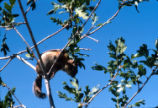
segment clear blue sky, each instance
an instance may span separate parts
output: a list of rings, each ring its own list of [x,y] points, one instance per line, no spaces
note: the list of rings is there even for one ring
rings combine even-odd
[[[113,41],[121,36],[125,38],[127,47],[127,53],[135,53],[139,46],[143,44],[143,43],[147,44],[149,48],[154,48],[155,41],[158,37],[158,2],[155,0],[151,0],[150,2],[146,2],[139,4],[139,9],[140,13],[137,13],[134,7],[127,7],[120,11],[119,15],[110,23],[91,36],[99,40],[99,43],[95,43],[95,42],[89,39],[85,39],[80,42],[80,46],[83,48],[89,48],[93,50],[89,51],[85,51],[84,53],[91,55],[85,59],[86,70],[80,69],[76,77],[78,78],[81,87],[85,88],[84,87],[89,84],[91,88],[99,84],[102,88],[107,82],[108,76],[101,72],[92,70],[91,67],[96,63],[106,65],[109,59],[107,52],[107,46],[110,40]],[[39,99],[33,94],[32,90],[32,86],[33,82],[36,77],[36,73],[30,68],[15,58],[9,65],[8,67],[3,70],[0,74],[2,77],[4,82],[10,87],[16,87],[16,95],[21,101],[25,105],[29,108],[49,108],[48,99]],[[42,39],[46,36],[54,32],[60,28],[60,27],[54,24],[49,20],[50,16],[45,15],[52,7],[51,0],[47,0],[43,1],[42,0],[38,0],[37,6],[36,10],[28,14],[30,24],[36,39],[38,41]],[[74,108],[78,106],[73,102],[68,102],[63,99],[58,98],[57,93],[58,90],[65,92],[62,88],[62,82],[65,81],[69,82],[70,77],[64,72],[61,71],[56,74],[55,78],[51,80],[52,91],[56,108]],[[158,76],[154,76],[149,82],[143,90],[133,101],[133,102],[137,101],[141,99],[145,99],[146,103],[144,107],[153,107],[158,105],[158,92],[158,85],[157,87]],[[65,30],[48,40],[39,46],[40,52],[45,51],[49,49],[56,49],[63,48],[67,41],[67,39],[70,34]],[[116,12],[117,8],[117,0],[103,0],[100,6],[97,11],[99,19],[98,23],[101,23],[106,20],[110,17]],[[89,108],[113,108],[114,104],[109,97],[113,96],[108,92],[108,88],[96,97],[94,101],[90,104]],[[21,50],[24,50],[26,46],[23,43],[19,37],[14,31],[9,31],[11,32],[7,32],[7,42],[11,51],[9,54],[12,54]],[[26,40],[28,40],[30,44],[32,44],[27,33],[27,29],[23,26],[22,28],[18,28],[21,33],[25,36]],[[0,95],[4,96],[4,94],[8,90],[0,88]],[[6,61],[0,61],[0,68],[4,65]],[[130,97],[135,91],[134,89],[128,93]],[[45,88],[43,84],[43,90],[45,93]],[[34,65],[37,63],[31,61]],[[4,56],[1,52],[0,56]],[[19,12],[19,9],[14,11]],[[152,70],[148,70],[149,72]]]

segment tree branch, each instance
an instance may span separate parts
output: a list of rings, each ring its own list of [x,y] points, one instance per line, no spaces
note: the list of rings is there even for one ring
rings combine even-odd
[[[0,73],[6,66],[7,68],[7,65],[11,62],[13,58],[10,58],[7,62],[0,70]]]
[[[26,108],[26,106],[22,104],[20,100],[18,99],[14,93],[10,92],[16,100],[20,105],[22,108]],[[11,91],[10,87],[7,86],[7,84],[3,83],[3,86],[7,88],[9,92],[10,91]]]
[[[39,58],[40,62],[39,64],[41,69],[42,69],[43,73],[44,76],[46,80],[49,80],[47,75],[46,74],[46,69],[45,68],[42,60],[41,57],[38,47],[34,38],[33,33],[30,26],[25,13],[22,5],[21,0],[18,0],[18,5],[19,3],[20,9],[21,11],[23,16],[26,23],[27,28],[29,32],[30,36],[34,46],[35,46],[35,49]],[[52,95],[47,96],[52,98],[52,100],[48,100],[51,101],[50,104],[51,108],[55,108],[52,96]],[[46,91],[49,93],[50,93],[50,91]],[[49,84],[48,87],[50,88]],[[46,89],[49,90],[51,89]],[[47,85],[46,83],[45,85]]]
[[[49,79],[45,79],[45,84],[47,92],[47,94],[50,104],[52,105],[51,108],[55,108],[54,102],[52,96],[50,85],[50,83]]]
[[[97,43],[100,41],[96,39],[89,36],[86,37],[96,42]]]
[[[36,43],[38,44],[35,45],[38,45],[50,38],[54,36],[60,32],[68,26],[68,24],[66,24],[66,25],[54,33],[47,36],[43,39]],[[19,55],[23,53],[27,52],[27,50],[23,50],[19,52],[13,55]],[[11,56],[7,56],[5,57],[0,57],[0,61],[1,60],[9,59],[10,57]],[[31,49],[35,47],[36,46],[31,46]]]
[[[35,47],[35,49],[40,60],[41,68],[43,71],[44,72],[45,72],[44,69],[45,71],[44,67],[40,54],[40,53],[35,40],[33,34],[33,33],[30,26],[26,16],[22,5],[21,0],[18,0],[18,1],[20,8],[21,11],[23,16],[26,23],[26,26],[28,30],[32,41]]]
[[[35,71],[36,70],[35,66],[34,66],[29,62],[23,58],[18,55],[16,55],[16,59],[17,58],[24,63],[30,67]]]
[[[54,36],[60,32],[68,26],[68,24],[65,24],[63,27],[54,33],[47,36],[43,39],[37,43],[37,45],[41,44],[41,43],[50,38]],[[34,46],[30,47],[33,48],[34,48]]]
[[[92,11],[88,17],[88,19],[83,23],[82,28],[84,27],[93,14],[98,7],[101,2],[101,0],[99,0],[95,7]]]
[[[38,61],[38,59],[31,48],[27,41],[25,39],[23,35],[14,27],[13,28],[20,37],[24,42],[31,52],[37,61]]]
[[[112,84],[112,83],[115,79],[119,72],[118,70],[112,78],[111,81],[107,84],[94,95],[92,96],[86,104],[83,104],[83,106],[85,106],[87,108],[88,106],[94,99],[97,95],[110,85]]]
[[[91,32],[90,31],[94,28],[92,27],[90,28],[87,33],[85,33],[82,37],[81,35],[81,39],[82,39],[94,33],[100,29],[104,26],[109,23],[117,16],[121,9],[120,7],[112,17],[111,17],[101,25],[97,28]]]
[[[30,11],[31,7],[32,6],[29,6],[25,13],[25,15]],[[33,1],[36,2],[36,0]]]
[[[126,108],[129,103],[139,94],[148,82],[151,78],[152,76],[153,74],[154,76],[154,73],[157,69],[158,67],[155,67],[152,72],[149,76],[149,78],[148,76],[146,80],[142,85],[137,91],[127,102],[124,106],[123,108]]]

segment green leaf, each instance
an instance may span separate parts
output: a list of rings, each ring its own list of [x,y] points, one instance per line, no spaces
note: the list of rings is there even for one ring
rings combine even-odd
[[[81,8],[77,8],[75,11],[78,16],[83,18],[84,20],[88,19],[88,13],[83,11]]]
[[[88,96],[90,92],[89,86],[86,86],[86,90],[84,92],[86,96]]]
[[[48,14],[49,15],[54,13],[56,11],[53,9],[49,11]]]
[[[115,47],[110,40],[108,47],[109,50],[113,52],[115,52],[116,48]]]
[[[71,79],[70,81],[73,86],[78,90],[79,86],[78,84],[78,80],[74,78],[73,77],[73,82]]]
[[[3,87],[3,82],[0,76],[0,87],[2,85]]]
[[[94,94],[100,89],[96,86],[94,87],[93,87],[90,93],[93,94]]]
[[[140,47],[139,51],[138,49],[137,51],[140,57],[141,56],[148,57],[149,56],[149,52],[146,44],[144,44]]]
[[[102,26],[104,24],[100,23],[102,24],[97,24],[97,26]]]
[[[1,53],[2,51],[6,57],[7,53],[8,52],[10,51],[8,46],[6,42],[6,38],[7,40],[6,35],[5,33],[3,40],[2,41],[1,49]]]
[[[93,66],[92,67],[93,70],[104,71],[106,74],[107,70],[104,66],[96,64],[97,65]]]
[[[68,97],[67,96],[66,94],[59,91],[57,92],[59,97],[62,98],[63,98],[67,101],[73,101],[73,99]]]
[[[111,99],[113,102],[117,102],[117,99],[115,98],[111,98]]]
[[[18,17],[20,15],[18,14],[12,14],[13,17]]]
[[[81,100],[83,97],[84,96],[83,93],[78,93],[80,94],[75,97],[76,100],[74,101],[78,102],[76,103],[81,102]]]
[[[146,75],[146,69],[143,65],[139,65],[138,68],[138,75],[142,76],[145,75]]]
[[[140,105],[145,105],[145,100],[141,100],[132,105],[129,105],[129,108],[138,107],[142,106]]]
[[[125,41],[122,37],[120,38],[119,39],[115,41],[117,47],[116,48],[116,54],[123,54],[127,48],[126,44],[125,46]]]
[[[12,7],[8,4],[5,2],[4,5],[5,9],[9,12],[11,13]]]
[[[35,1],[37,0],[28,0],[27,5],[31,4],[32,9],[33,11],[36,7],[36,5]]]
[[[70,93],[74,94],[75,93],[75,89],[70,87],[67,85],[63,87],[65,88],[64,89],[68,91]]]
[[[147,57],[147,59],[145,60],[140,61],[140,62],[145,64],[147,66],[151,68],[156,65],[154,64],[155,62],[155,58],[153,57]]]
[[[10,3],[13,8],[13,4],[14,5],[16,0],[9,0]]]
[[[131,57],[133,59],[139,57],[140,57],[139,53],[135,53],[137,54],[132,54]]]
[[[6,106],[3,108],[9,108],[13,107],[14,103],[15,103],[13,99],[12,94],[14,94],[15,90],[15,88],[14,88],[10,90],[9,90],[5,97],[4,101],[3,102],[3,106]]]

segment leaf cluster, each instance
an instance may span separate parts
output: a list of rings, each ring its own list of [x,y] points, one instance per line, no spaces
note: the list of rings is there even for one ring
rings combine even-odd
[[[0,99],[0,108],[13,108],[14,103],[15,103],[13,99],[12,94],[14,94],[15,90],[15,88],[14,88],[10,90],[6,93],[6,94],[4,98],[5,99],[1,99],[1,96]],[[5,87],[5,84],[2,80],[0,76],[0,78],[0,86]]]
[[[3,52],[6,57],[7,53],[8,52],[10,51],[8,46],[6,42],[6,38],[7,40],[6,35],[7,34],[5,34],[2,40],[1,48],[1,52]]]
[[[5,97],[4,100],[0,100],[0,107],[3,108],[12,108],[15,102],[14,101],[12,95],[15,91],[15,88],[11,89],[13,90],[8,91],[8,92]]]
[[[132,105],[129,105],[129,108],[141,107],[139,106],[144,105],[145,105],[145,100],[139,100],[139,101]]]
[[[56,18],[58,17],[51,17],[51,20],[55,23],[63,26],[68,23],[70,25],[66,27],[68,28],[66,29],[74,28],[74,26],[79,25],[83,23],[82,21],[87,19],[89,15],[89,14],[94,8],[95,7],[91,6],[91,1],[93,0],[79,0],[81,1],[75,0],[58,0],[58,2],[52,2],[53,9],[51,9],[48,13],[48,15],[53,15],[53,16],[57,14],[57,15],[61,16],[60,15],[66,16],[69,18],[62,20],[62,17]]]
[[[36,0],[28,0],[27,3],[28,6],[29,4],[33,11],[34,9],[35,11],[36,5]]]
[[[0,25],[5,27],[6,29],[10,29],[11,28],[15,25],[17,24],[14,22],[14,20],[15,18],[19,16],[19,15],[12,12],[15,4],[16,0],[8,0],[8,3],[6,0],[6,2],[2,2],[1,0],[1,5],[3,3],[3,7],[0,7]]]
[[[145,1],[150,1],[148,0],[118,0],[119,6],[119,8],[126,6],[135,6],[137,12],[139,12],[138,8],[138,4]]]
[[[147,68],[149,68],[151,69],[156,66],[158,56],[157,44],[158,46],[157,39],[155,44],[156,50],[154,49],[148,49],[147,45],[145,44],[144,44],[138,49],[136,54],[131,54],[129,57],[125,52],[125,51],[127,48],[126,44],[125,46],[125,41],[122,37],[118,39],[117,39],[114,45],[111,41],[108,46],[109,51],[109,55],[112,59],[112,60],[108,62],[108,66],[107,67],[97,64],[96,65],[92,67],[92,69],[100,71],[104,71],[105,74],[110,74],[111,78],[117,77],[118,78],[113,81],[112,80],[111,86],[109,89],[109,91],[113,94],[114,98],[112,98],[112,101],[116,103],[116,107],[123,107],[127,102],[129,98],[127,95],[127,89],[132,87],[133,85],[137,85],[138,89],[143,84],[143,80],[140,80],[147,77]],[[145,103],[142,102],[138,102],[133,105],[138,106]],[[157,70],[156,69],[153,73],[151,72],[152,75],[157,75]]]
[[[63,88],[68,92],[74,96],[72,97],[68,97],[64,92],[63,94],[60,90],[58,93],[58,96],[61,98],[63,98],[67,101],[73,101],[77,103],[78,103],[78,108],[82,108],[83,104],[87,103],[92,96],[99,90],[97,89],[99,88],[95,87],[90,90],[89,86],[86,86],[84,91],[83,92],[82,88],[79,88],[79,84],[77,79],[72,79],[74,80],[70,80],[71,86],[70,86],[65,82],[63,83],[64,87]]]

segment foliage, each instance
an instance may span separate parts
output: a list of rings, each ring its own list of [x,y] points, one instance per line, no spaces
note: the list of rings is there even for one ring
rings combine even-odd
[[[8,52],[10,51],[8,46],[6,42],[6,38],[7,40],[6,35],[7,34],[5,34],[2,41],[1,48],[1,52],[3,52],[6,57],[7,53]]]
[[[55,23],[59,24],[63,26],[64,24],[69,23],[69,27],[68,25],[67,29],[71,28],[76,29],[80,28],[79,27],[79,25],[83,23],[83,20],[81,19],[88,19],[89,14],[94,8],[94,7],[90,5],[92,0],[82,0],[78,1],[74,0],[56,0],[59,2],[52,2],[53,8],[54,9],[51,9],[48,13],[49,15],[53,14],[53,15],[57,14],[58,15],[65,15],[69,17],[66,20],[64,17],[64,20],[60,19],[62,17],[58,18],[51,17],[51,20]]]
[[[27,5],[30,5],[33,11],[36,7],[36,0],[28,0],[27,3]]]
[[[77,103],[78,103],[78,108],[83,108],[81,107],[85,104],[83,103],[87,103],[91,97],[95,95],[95,93],[99,90],[98,87],[93,87],[91,90],[88,85],[86,86],[84,91],[83,92],[82,88],[79,88],[79,84],[77,79],[72,79],[74,80],[70,80],[72,87],[70,86],[65,82],[63,83],[64,87],[63,88],[68,92],[73,95],[75,96],[73,97],[68,97],[66,93],[62,93],[61,91],[58,91],[58,94],[60,98],[63,98],[67,101],[73,101]]]
[[[126,52],[127,47],[125,41],[122,37],[117,39],[114,44],[111,40],[108,46],[108,53],[111,60],[107,64],[107,66],[105,66],[98,64],[92,67],[93,70],[102,71],[106,74],[110,75],[108,84],[102,88],[95,87],[91,88],[87,85],[84,89],[79,86],[79,81],[76,79],[70,80],[71,85],[67,84],[67,82],[63,82],[63,87],[69,94],[59,91],[58,93],[59,97],[64,99],[67,101],[72,101],[78,104],[78,107],[80,108],[89,104],[97,94],[109,86],[109,92],[114,96],[110,99],[115,103],[116,108],[125,107],[134,97],[130,98],[127,94],[130,88],[137,88],[136,93],[139,93],[151,77],[151,76],[158,75],[158,68],[157,70],[158,62],[158,40],[156,40],[155,45],[156,49],[149,49],[146,44],[141,45],[139,49],[137,50],[135,54],[127,55]],[[100,29],[104,24],[95,25],[96,21],[97,21],[96,8],[98,8],[93,5],[96,0],[56,0],[51,3],[52,4],[52,8],[47,14],[52,22],[60,26],[65,27],[67,31],[72,32],[68,36],[68,42],[65,46],[63,50],[66,50],[68,53],[70,58],[72,58],[77,62],[79,67],[85,69],[85,66],[83,62],[85,57],[89,56],[89,55],[81,53],[79,44],[85,31],[87,36],[91,34],[85,30],[85,26],[89,20],[91,20],[91,23],[88,23],[91,27],[88,31],[95,29],[96,31]],[[0,27],[6,30],[14,29],[17,25],[18,26],[25,23],[28,27],[28,23],[25,19],[26,22],[22,23],[15,20],[20,14],[15,12],[14,10],[17,0],[0,0]],[[14,87],[12,90],[9,90],[4,99],[0,99],[0,107],[5,108],[13,106],[15,102],[12,97],[15,91]],[[144,2],[150,0],[118,0],[118,11],[124,7],[134,6],[139,13],[138,7],[139,3]],[[10,49],[9,48],[6,42],[7,38],[5,33],[2,42],[1,47],[1,51],[6,56]],[[35,10],[36,8],[36,0],[28,0],[25,5],[29,7],[23,14],[26,15],[30,9]],[[135,107],[139,107],[145,104],[145,100],[142,99],[133,104],[129,106],[130,108]],[[34,56],[32,51],[27,46],[26,50],[27,54],[25,55],[33,60]],[[3,82],[0,76],[0,86],[7,87]],[[117,16],[117,13],[107,21],[107,24],[110,23],[113,18]],[[147,72],[149,69],[154,70],[151,72]],[[31,32],[31,30],[28,31]]]
[[[108,47],[109,51],[109,55],[112,59],[112,60],[108,62],[108,66],[106,67],[96,64],[96,66],[93,66],[92,69],[100,71],[104,71],[105,74],[109,73],[111,77],[112,78],[117,75],[117,79],[113,80],[109,89],[109,90],[113,95],[112,101],[116,103],[115,105],[117,108],[125,106],[129,99],[129,95],[128,97],[127,94],[128,88],[132,88],[134,85],[138,87],[138,91],[142,85],[143,87],[143,80],[145,77],[147,81],[148,80],[147,73],[147,67],[151,68],[155,67],[155,63],[157,60],[158,51],[154,49],[150,50],[151,49],[148,49],[146,44],[144,44],[141,46],[140,47],[136,54],[133,54],[129,56],[126,53],[125,55],[125,51],[127,47],[125,44],[125,40],[122,37],[115,41],[116,46],[111,42],[110,42]],[[145,104],[144,100],[142,100],[137,102],[133,105],[131,105],[131,107],[143,105]],[[150,74],[152,75],[157,75],[157,72],[155,71]],[[156,46],[157,48],[157,44],[156,42]]]
[[[118,108],[120,107],[124,107],[127,103],[129,99],[129,97],[127,94],[128,89],[134,87],[132,86],[137,86],[139,91],[139,89],[143,84],[143,79],[147,77],[147,67],[152,68],[155,66],[155,63],[157,59],[157,53],[158,55],[157,46],[157,39],[155,46],[156,46],[156,50],[153,49],[151,50],[148,49],[146,44],[144,44],[138,49],[136,54],[131,54],[129,57],[125,52],[127,48],[125,44],[125,40],[121,37],[122,38],[117,39],[114,45],[111,41],[108,46],[109,51],[109,55],[112,59],[112,60],[108,62],[108,66],[106,67],[97,64],[91,68],[94,70],[101,71],[102,71],[106,74],[110,74],[111,78],[110,77],[109,82],[113,78],[117,76],[118,78],[111,82],[111,86],[109,87],[109,91],[115,96],[110,99],[117,104],[114,105]],[[60,98],[64,98],[67,101],[73,101],[77,103],[79,103],[77,107],[82,107],[96,94],[99,89],[95,87],[90,90],[89,86],[85,86],[85,91],[82,91],[82,88],[79,88],[78,80],[74,78],[74,81],[70,80],[72,87],[68,86],[67,82],[62,83],[64,84],[64,89],[69,92],[69,93],[74,95],[74,97],[68,97],[67,94],[63,93],[59,91],[58,94]],[[140,107],[140,106],[145,104],[145,100],[141,100],[133,104],[128,107]],[[157,75],[157,71],[152,72],[154,73],[150,73],[153,75]],[[151,52],[151,53],[148,52],[152,51]]]
[[[4,100],[3,98],[2,101],[0,97],[0,108],[12,108],[14,104],[15,103],[13,99],[12,94],[14,94],[15,90],[15,88],[14,88],[10,90],[6,93]],[[6,87],[4,86],[6,86],[4,82],[3,82],[1,78],[0,79],[0,86]]]
[[[11,29],[14,25],[18,25],[18,24],[14,22],[14,19],[19,16],[19,15],[12,12],[14,5],[16,0],[9,0],[9,3],[7,2],[2,3],[5,5],[2,7],[0,7],[0,25],[6,28],[7,29]]]
[[[57,2],[52,2],[53,9],[52,9],[48,12],[48,16],[49,15],[55,16],[50,18],[53,22],[59,25],[64,26],[66,24],[68,24],[67,29],[72,31],[70,36],[69,38],[69,42],[66,49],[68,52],[70,57],[75,59],[79,66],[79,67],[83,67],[85,70],[85,67],[83,63],[81,62],[85,59],[81,56],[85,54],[78,53],[80,52],[78,44],[80,42],[82,31],[83,33],[83,20],[87,20],[90,13],[94,8],[94,6],[91,6],[91,1],[93,0],[82,0],[78,1],[74,0],[57,0]],[[95,19],[96,15],[94,12],[93,15],[92,20]],[[64,19],[63,20],[61,16],[68,16],[66,17],[68,18],[64,17]],[[60,18],[56,17],[57,16],[59,16],[59,17]]]
[[[118,0],[119,5],[119,9],[120,8],[124,6],[135,6],[137,12],[139,12],[138,8],[138,4],[145,1],[150,1],[148,0]]]

